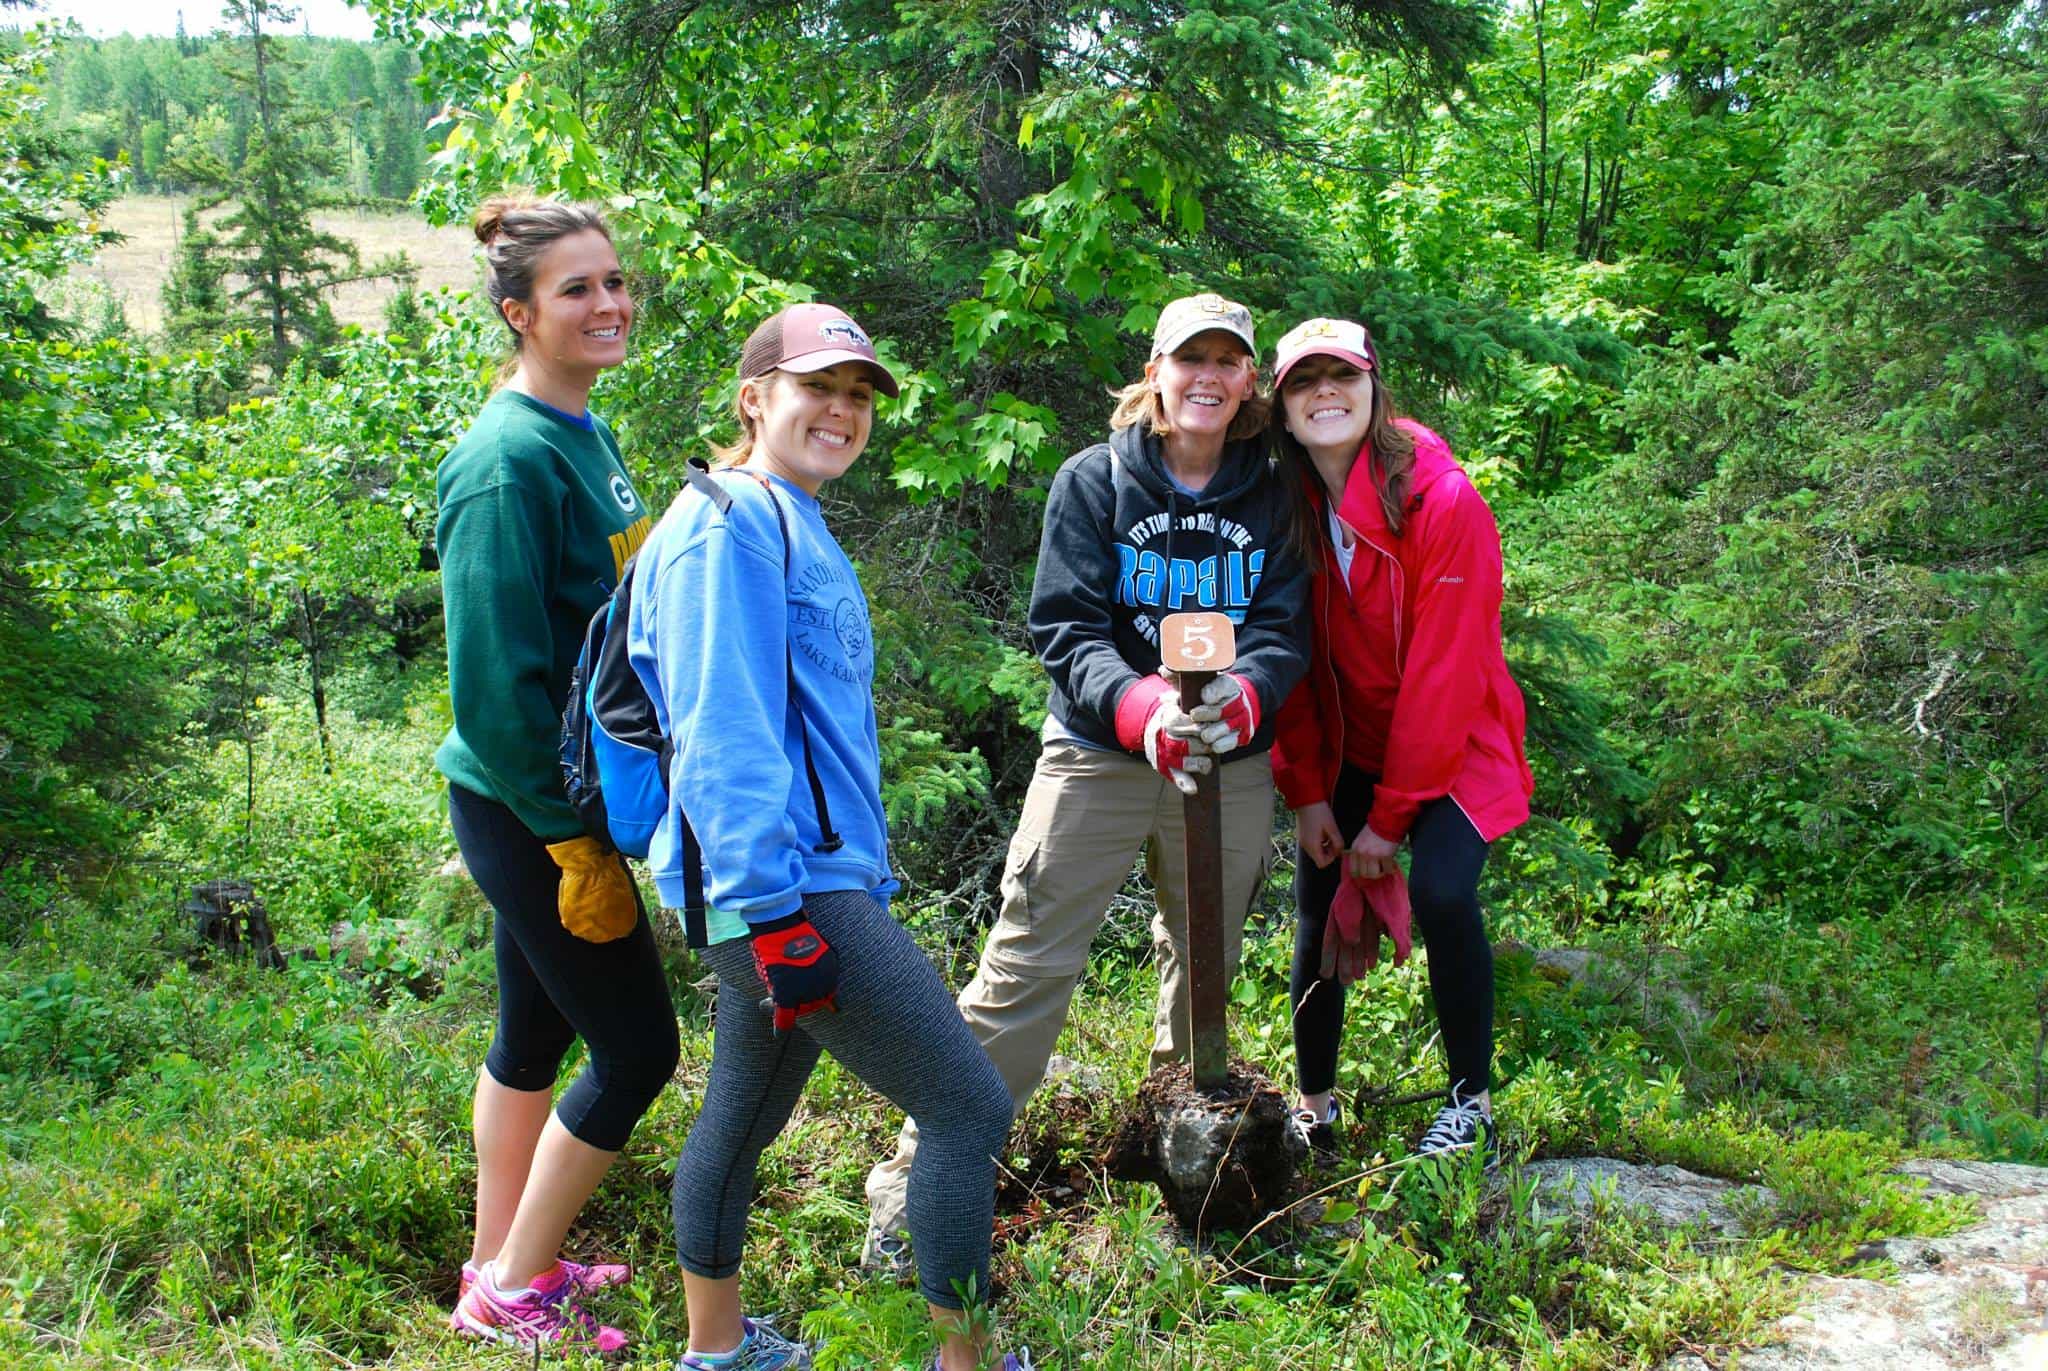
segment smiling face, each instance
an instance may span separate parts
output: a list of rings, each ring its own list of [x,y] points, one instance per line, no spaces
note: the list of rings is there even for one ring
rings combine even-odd
[[[519,360],[521,368],[559,387],[587,390],[600,370],[623,362],[634,310],[614,246],[603,233],[593,229],[565,235],[546,250],[536,268],[529,300],[506,299],[502,307],[507,321],[521,337]]]
[[[1190,440],[1221,442],[1245,399],[1251,394],[1257,380],[1252,357],[1240,339],[1227,331],[1211,330],[1193,336],[1172,352],[1148,362],[1147,374],[1158,389],[1161,414],[1170,433]]]
[[[751,459],[815,496],[823,484],[843,474],[864,449],[870,434],[874,408],[875,381],[873,369],[864,362],[843,362],[819,371],[795,373],[778,370],[740,383],[741,411],[752,419],[754,439]]]
[[[1331,355],[1314,355],[1299,360],[1285,376],[1279,393],[1288,429],[1312,456],[1333,455],[1348,458],[1360,451],[1371,425],[1374,390],[1373,376],[1350,362]]]

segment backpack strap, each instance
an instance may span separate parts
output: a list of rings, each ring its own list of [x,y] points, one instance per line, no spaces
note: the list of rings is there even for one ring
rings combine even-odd
[[[702,849],[687,814],[678,808],[685,898],[683,920],[687,944],[695,949],[708,944],[706,920],[707,901],[704,894]],[[721,515],[729,511],[732,500],[731,494],[709,475],[708,467],[700,458],[686,461],[684,476],[687,485],[710,500]],[[662,774],[665,779],[670,775],[674,752],[673,741],[664,736],[661,757]]]
[[[829,854],[843,848],[843,840],[832,823],[825,791],[814,762],[811,730],[803,703],[785,628],[785,658],[787,690],[798,711],[803,745],[806,776],[821,830],[821,838],[817,851]],[[776,514],[783,541],[785,588],[789,577],[792,542],[785,513],[769,479],[760,473],[748,471],[747,475],[758,482],[767,494]]]

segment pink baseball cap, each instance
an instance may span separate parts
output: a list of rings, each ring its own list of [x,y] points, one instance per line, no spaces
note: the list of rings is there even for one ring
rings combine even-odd
[[[1278,387],[1295,364],[1304,358],[1316,355],[1327,355],[1340,358],[1365,371],[1377,371],[1377,354],[1372,338],[1363,325],[1352,321],[1326,318],[1312,318],[1298,325],[1281,338],[1276,347],[1274,386]]]
[[[744,345],[739,374],[742,380],[755,378],[777,369],[798,373],[816,372],[844,362],[863,362],[873,369],[877,388],[888,397],[898,397],[899,387],[894,375],[879,360],[869,335],[842,310],[825,302],[788,305],[757,327]]]

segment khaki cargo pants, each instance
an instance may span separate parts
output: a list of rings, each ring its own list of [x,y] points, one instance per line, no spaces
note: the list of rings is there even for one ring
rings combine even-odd
[[[1188,1058],[1184,799],[1171,783],[1141,759],[1047,738],[1039,757],[1003,872],[1001,910],[974,977],[958,997],[960,1011],[1005,1080],[1019,1110],[1041,1083],[1095,935],[1142,844],[1158,907],[1150,924],[1160,980],[1152,1054],[1153,1066]],[[1233,978],[1239,962],[1243,924],[1270,855],[1274,788],[1268,758],[1255,754],[1221,767],[1226,959]],[[906,1229],[905,1193],[919,1137],[914,1122],[905,1122],[895,1154],[870,1172],[866,1185],[872,1224],[887,1234]]]

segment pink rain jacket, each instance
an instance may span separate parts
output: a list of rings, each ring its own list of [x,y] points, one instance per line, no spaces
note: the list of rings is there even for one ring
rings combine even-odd
[[[1395,843],[1406,837],[1421,804],[1449,794],[1488,843],[1527,820],[1534,783],[1524,750],[1525,704],[1503,658],[1501,620],[1503,565],[1498,530],[1491,512],[1440,436],[1405,418],[1396,422],[1415,440],[1415,461],[1404,531],[1397,537],[1386,527],[1367,450],[1354,462],[1337,514],[1358,536],[1347,595],[1333,550],[1324,548],[1321,574],[1312,580],[1312,655],[1308,674],[1282,704],[1271,755],[1277,785],[1291,809],[1328,800],[1343,761],[1380,778],[1367,822],[1378,836]],[[1318,518],[1326,518],[1321,484],[1309,480]]]

